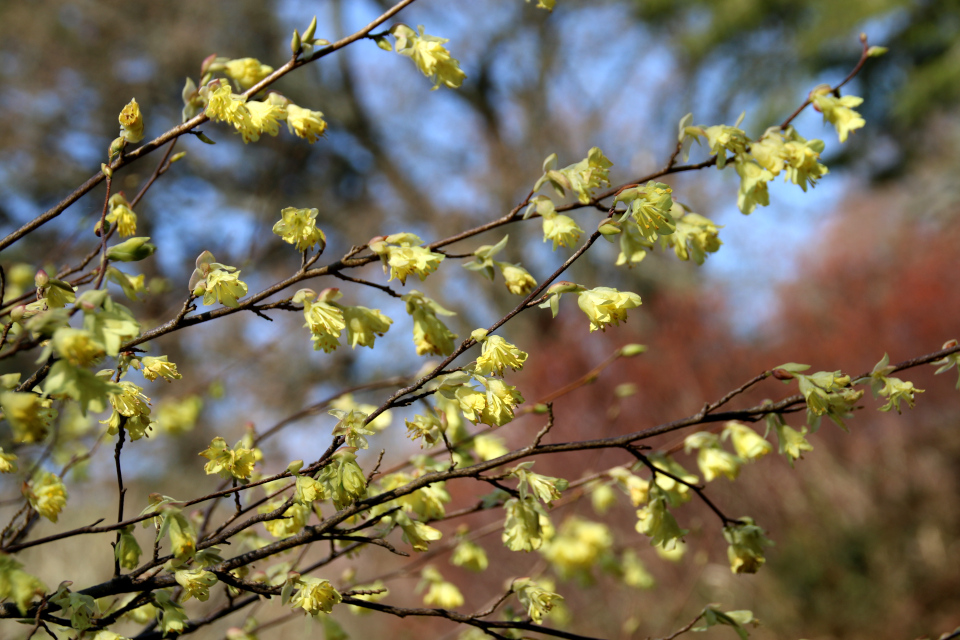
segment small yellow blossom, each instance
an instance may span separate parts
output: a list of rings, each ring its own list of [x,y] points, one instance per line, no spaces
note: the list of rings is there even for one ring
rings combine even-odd
[[[556,606],[563,597],[556,593],[551,592],[543,588],[536,582],[529,578],[522,578],[514,581],[512,589],[517,595],[521,603],[525,607],[530,618],[537,624],[542,624],[543,616]]]
[[[211,572],[201,569],[194,570],[184,570],[176,571],[174,576],[177,583],[183,588],[187,598],[193,597],[200,601],[206,601],[209,597],[209,588],[218,582],[217,577]]]
[[[300,577],[298,581],[301,589],[292,597],[291,604],[294,608],[299,607],[315,618],[321,613],[330,613],[334,605],[339,604],[342,600],[342,596],[331,584],[328,580],[310,577]]]
[[[537,282],[527,270],[518,265],[502,262],[494,262],[500,269],[505,281],[506,286],[510,293],[517,295],[527,295],[537,286]]]
[[[287,207],[281,210],[281,219],[273,227],[273,233],[279,236],[286,242],[295,246],[298,251],[305,251],[319,244],[319,250],[323,252],[326,242],[325,233],[316,226],[317,209]]]
[[[609,325],[618,326],[621,321],[627,321],[627,310],[638,306],[642,303],[639,295],[629,292],[620,292],[615,289],[606,287],[598,287],[593,289],[578,292],[578,304],[590,321],[590,331],[603,330]]]
[[[121,567],[130,570],[137,569],[141,553],[141,549],[136,539],[133,534],[134,525],[130,525],[120,530],[120,538],[115,548],[115,556]]]
[[[52,406],[53,400],[49,398],[45,399],[34,393],[20,392],[2,392],[0,396],[0,406],[2,406],[4,417],[11,427],[13,434],[13,441],[21,443],[28,443],[39,442],[45,437],[58,413]]]
[[[433,90],[437,89],[442,84],[450,88],[459,88],[467,75],[459,67],[459,62],[451,57],[450,53],[443,45],[450,40],[424,34],[424,26],[418,26],[418,32],[414,31],[405,25],[400,24],[392,28],[392,32],[396,39],[395,49],[397,53],[410,57],[424,75],[434,81]]]
[[[737,454],[742,460],[754,461],[772,452],[772,445],[750,427],[735,421],[726,422],[723,432],[723,439],[730,438]]]
[[[302,303],[304,307],[305,327],[310,329],[315,350],[322,350],[329,353],[336,349],[339,345],[339,337],[346,326],[342,309],[337,305],[333,301],[341,296],[338,290],[334,288],[325,290],[319,296],[310,289],[301,289],[294,295],[293,302]]]
[[[508,367],[515,371],[521,370],[527,358],[528,354],[502,338],[498,336],[490,336],[483,339],[482,355],[478,357],[476,371],[481,375],[495,375],[502,376],[505,368]]]
[[[287,119],[286,119],[289,130],[296,135],[307,140],[312,144],[318,140],[324,133],[327,127],[327,123],[323,120],[321,112],[302,108],[294,104],[290,104],[286,106]]]
[[[68,327],[62,327],[55,332],[52,341],[55,350],[64,360],[78,367],[86,367],[96,364],[105,356],[104,346],[98,342],[90,331]]]
[[[428,566],[423,569],[422,574],[423,579],[417,589],[418,591],[422,589],[424,585],[429,585],[429,589],[424,598],[424,603],[429,606],[433,605],[443,609],[454,609],[463,605],[464,599],[458,588],[454,585],[444,580],[442,575],[435,567]]]
[[[728,557],[732,572],[736,574],[745,573],[756,573],[765,562],[764,548],[773,544],[770,540],[766,538],[764,530],[755,524],[751,518],[742,517],[739,523],[724,528],[724,536],[728,542]]]
[[[229,61],[224,64],[224,71],[227,76],[234,80],[244,89],[248,89],[262,80],[274,71],[273,67],[260,63],[257,59],[249,58],[234,59]]]
[[[425,355],[430,354],[443,356],[452,353],[454,346],[453,341],[457,336],[448,329],[436,315],[456,315],[439,306],[436,302],[417,291],[412,291],[402,297],[406,304],[407,313],[411,315],[414,323],[414,341],[418,355]]]
[[[362,346],[373,348],[376,337],[382,336],[387,332],[393,321],[379,310],[358,306],[345,306],[342,308],[344,322],[348,331],[348,341],[351,347]]]
[[[135,99],[131,99],[131,101],[124,107],[119,116],[119,121],[121,128],[120,137],[128,143],[136,143],[141,141],[144,137],[143,129],[144,127],[143,118],[138,104]]]
[[[168,361],[168,356],[164,356],[154,357],[146,356],[141,359],[141,371],[145,378],[150,381],[154,381],[158,378],[162,378],[170,382],[175,379],[181,379],[182,375],[177,370],[176,364]]]
[[[743,214],[750,214],[758,205],[769,206],[768,182],[774,178],[774,174],[753,161],[744,161],[739,157],[734,165],[741,180],[738,196],[738,206]]]
[[[280,121],[287,119],[285,108],[265,102],[247,101],[246,106],[250,115],[250,120],[253,128],[257,133],[256,137],[249,141],[256,141],[260,134],[267,134],[273,137],[278,135],[280,128]]]
[[[297,534],[303,529],[312,512],[310,506],[302,504],[295,503],[285,510],[280,518],[263,522],[264,526],[271,535],[277,538],[286,538]],[[259,513],[269,513],[276,510],[282,505],[283,501],[269,503],[259,508]]]
[[[210,461],[204,465],[204,470],[207,475],[217,474],[224,478],[231,478],[242,479],[249,478],[252,473],[256,460],[256,456],[253,450],[242,446],[242,441],[237,443],[232,450],[228,448],[224,439],[216,436],[211,442],[210,446],[199,454]]]
[[[443,254],[436,253],[425,247],[420,246],[423,241],[412,233],[399,233],[388,236],[375,238],[369,244],[370,249],[380,257],[386,274],[389,270],[390,280],[399,279],[401,284],[405,284],[406,278],[412,274],[417,275],[422,282],[430,273],[434,272],[445,258]]]
[[[61,480],[56,474],[42,470],[28,483],[24,485],[23,491],[31,506],[42,516],[53,522],[57,522],[59,514],[66,505],[68,494]]]
[[[246,283],[238,279],[241,272],[233,267],[221,265],[221,268],[213,268],[206,277],[206,283],[203,295],[203,304],[208,306],[218,302],[228,307],[235,308],[239,306],[238,300],[244,296],[248,291]]]
[[[136,235],[137,216],[130,207],[130,205],[122,193],[117,193],[110,197],[109,204],[111,208],[105,219],[110,224],[116,223],[118,226],[118,232],[121,237],[127,237]]]
[[[855,96],[849,96],[838,97],[828,94],[822,94],[813,96],[812,101],[817,110],[823,113],[824,121],[829,121],[836,128],[840,143],[845,142],[850,132],[863,127],[866,123],[860,114],[852,108],[863,103],[863,98]]]
[[[252,128],[250,112],[246,105],[246,97],[233,93],[232,89],[227,81],[215,81],[200,89],[200,95],[206,100],[205,114],[214,121],[226,121],[239,130]]]
[[[4,453],[2,447],[0,447],[0,473],[11,473],[16,472],[18,468],[17,461],[18,457],[16,454],[8,453]]]
[[[543,218],[543,225],[544,241],[552,241],[554,251],[558,246],[567,247],[574,245],[582,235],[583,231],[571,217],[561,214],[556,214],[552,216]]]
[[[462,540],[455,549],[451,557],[451,563],[471,571],[478,572],[485,571],[489,564],[489,561],[484,549],[475,543],[468,540]]]

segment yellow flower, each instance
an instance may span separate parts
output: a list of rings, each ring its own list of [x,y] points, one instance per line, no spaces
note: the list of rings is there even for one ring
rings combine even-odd
[[[328,580],[309,577],[302,577],[298,579],[301,588],[292,598],[291,603],[294,608],[299,607],[312,616],[316,617],[321,613],[330,613],[334,605],[342,602],[342,596],[331,584]]]
[[[796,460],[802,458],[803,451],[813,451],[813,446],[806,439],[807,427],[802,427],[799,432],[786,425],[777,424],[777,432],[780,445],[779,453],[785,453],[789,458],[791,463]]]
[[[444,581],[441,575],[440,579],[428,580],[430,584],[429,589],[423,600],[425,605],[432,606],[436,606],[443,609],[454,609],[464,604],[464,599],[460,591],[454,584]]]
[[[11,426],[14,441],[21,443],[31,443],[40,441],[45,437],[53,421],[59,413],[52,407],[53,399],[43,399],[35,393],[5,392],[0,394],[0,405],[3,409],[4,417]]]
[[[200,89],[200,95],[206,100],[205,114],[214,121],[226,121],[239,130],[252,128],[250,112],[246,105],[246,98],[238,94],[234,94],[229,84],[224,81],[215,81]]]
[[[471,571],[478,572],[482,572],[488,567],[489,561],[484,549],[475,543],[468,540],[462,540],[455,549],[451,557],[451,563]]]
[[[807,185],[814,186],[819,178],[829,173],[827,167],[819,163],[820,154],[824,148],[824,143],[820,140],[807,140],[799,136],[790,128],[790,139],[783,146],[783,152],[782,156],[786,163],[786,174],[785,179],[792,181],[806,191]]]
[[[310,329],[315,350],[322,350],[329,353],[339,347],[339,337],[346,325],[344,319],[342,309],[331,302],[342,295],[335,289],[328,289],[321,292],[320,299],[314,301],[317,297],[316,293],[309,289],[301,289],[294,295],[293,302],[304,304],[304,315],[306,322],[304,326]]]
[[[494,262],[500,269],[505,281],[506,286],[510,293],[517,295],[526,295],[537,286],[537,282],[528,271],[520,266],[503,262]]]
[[[51,472],[42,471],[23,487],[24,494],[33,509],[42,516],[53,522],[57,522],[59,514],[66,505],[68,494],[60,478]]]
[[[131,99],[131,101],[124,107],[119,116],[119,122],[121,126],[120,137],[128,143],[135,143],[139,142],[144,138],[143,129],[144,125],[142,115],[138,104],[135,99]]]
[[[458,336],[453,333],[437,318],[437,314],[450,316],[455,314],[439,306],[436,302],[417,291],[412,291],[402,297],[406,304],[407,313],[411,315],[414,323],[414,341],[418,355],[432,354],[441,356],[451,354],[454,348],[453,340]]]
[[[476,372],[482,375],[495,375],[502,376],[505,368],[509,367],[515,371],[521,370],[527,358],[528,354],[519,349],[499,336],[489,336],[482,340],[483,344],[482,354],[477,360]]]
[[[17,455],[9,453],[4,453],[2,447],[0,447],[0,473],[12,473],[17,471],[18,467],[16,460],[18,459]]]
[[[759,141],[755,142],[750,145],[750,153],[759,165],[771,172],[774,176],[778,175],[784,169],[784,144],[783,135],[779,127],[771,127],[764,134]]]
[[[217,301],[225,306],[235,308],[239,306],[238,300],[247,294],[247,284],[239,280],[240,271],[233,267],[223,266],[211,270],[206,277],[206,284],[203,296],[203,304],[208,306]]]
[[[445,258],[443,254],[436,253],[421,245],[423,241],[412,233],[399,233],[384,237],[380,237],[370,242],[369,246],[372,251],[380,256],[385,273],[390,272],[390,280],[399,279],[403,285],[410,274],[416,274],[422,282],[430,273],[434,272]]]
[[[485,403],[480,418],[480,422],[497,427],[504,425],[514,419],[514,408],[519,404],[523,403],[524,399],[514,386],[508,385],[501,380],[493,378],[484,380],[486,391]]]
[[[618,326],[621,321],[627,321],[627,310],[638,306],[642,303],[639,295],[629,292],[620,292],[615,289],[606,287],[598,287],[593,289],[578,292],[578,305],[588,317],[591,323],[590,330],[592,332],[598,329],[603,331],[609,325]]]
[[[130,207],[129,203],[121,193],[112,195],[109,201],[111,208],[105,219],[110,224],[117,223],[119,236],[124,237],[134,236],[136,233],[137,217]]]
[[[327,123],[322,118],[323,114],[318,111],[314,111],[302,108],[294,104],[290,104],[286,106],[287,119],[286,119],[289,130],[297,136],[308,140],[311,144],[317,141],[324,133],[327,127]]]
[[[153,381],[159,378],[163,378],[169,382],[175,379],[181,379],[182,375],[177,370],[176,364],[168,361],[168,356],[164,356],[154,357],[146,356],[141,359],[141,369],[142,373],[147,380]]]
[[[387,332],[393,321],[379,310],[358,306],[345,306],[342,308],[344,321],[348,331],[348,340],[352,349],[358,345],[373,348],[376,337],[382,336]]]
[[[141,553],[141,549],[136,539],[133,534],[134,525],[130,525],[121,529],[119,541],[115,548],[115,556],[121,567],[130,570],[136,569],[139,564],[139,560]]]
[[[316,226],[317,209],[287,207],[281,210],[281,220],[275,223],[272,230],[274,234],[279,236],[286,242],[295,246],[298,251],[305,251],[319,244],[320,252],[324,249],[326,241],[324,232]]]
[[[442,535],[440,531],[421,522],[413,520],[402,511],[399,511],[393,518],[403,531],[402,539],[413,547],[417,551],[427,551],[429,547],[429,542],[441,539]]]
[[[62,327],[55,332],[53,338],[53,346],[57,353],[66,361],[78,367],[88,367],[98,362],[105,356],[105,350],[102,344],[95,340],[93,335],[90,331],[68,327]]]
[[[259,134],[268,134],[274,137],[278,135],[280,128],[280,121],[286,120],[286,111],[282,107],[265,102],[247,102],[246,105],[250,115],[250,120],[253,129],[257,131],[257,136],[250,141],[255,141],[259,138]],[[246,137],[243,141],[247,142]]]
[[[748,426],[735,421],[726,422],[723,432],[723,438],[730,438],[738,456],[744,460],[753,461],[765,456],[772,451],[772,445]]]
[[[542,624],[543,615],[549,612],[563,597],[556,593],[548,591],[529,578],[522,578],[514,581],[512,589],[517,595],[521,603],[525,607],[530,618],[537,624]]]
[[[765,562],[764,547],[774,544],[766,538],[764,530],[755,524],[751,518],[744,517],[739,519],[742,523],[734,524],[724,529],[724,536],[728,542],[728,557],[732,572],[736,574],[745,573],[756,573]]]
[[[851,108],[858,106],[863,102],[863,98],[855,96],[836,97],[828,94],[822,94],[814,96],[812,100],[815,107],[824,114],[824,121],[829,121],[836,128],[840,143],[845,142],[849,133],[864,126],[865,121],[858,112]]]
[[[242,447],[242,441],[237,443],[232,450],[228,448],[224,439],[216,436],[211,442],[210,446],[199,454],[210,461],[204,465],[204,470],[207,475],[217,474],[224,478],[230,478],[243,479],[251,476],[256,460],[256,453],[251,449]]]
[[[175,579],[179,585],[183,588],[188,598],[193,597],[200,601],[206,601],[209,597],[209,588],[218,582],[216,575],[211,572],[200,569],[195,570],[183,570],[175,572]]]
[[[253,58],[242,58],[228,61],[224,65],[224,70],[225,74],[235,81],[244,89],[248,89],[262,80],[275,70],[271,67],[261,63],[257,60]]]
[[[572,517],[564,522],[556,536],[544,546],[542,553],[562,578],[570,578],[578,575],[589,576],[592,567],[600,561],[601,557],[609,552],[613,544],[613,538],[608,527],[601,523],[593,522],[577,517]]]
[[[502,536],[502,540],[506,547],[513,551],[529,551],[539,549],[544,541],[552,537],[552,526],[542,505],[531,495],[522,500],[515,498],[508,499],[504,506],[506,513]]]
[[[310,506],[295,503],[285,510],[280,518],[263,522],[264,526],[271,535],[278,538],[286,538],[297,534],[303,529],[312,511]],[[259,513],[270,513],[283,505],[283,501],[269,503],[259,508]]]
[[[543,216],[543,225],[544,241],[552,241],[554,251],[559,246],[568,247],[576,243],[582,235],[583,231],[571,217],[561,214],[556,214],[549,217]]]
[[[738,197],[738,206],[743,214],[750,214],[758,205],[769,206],[768,182],[774,178],[774,174],[754,162],[741,160],[739,156],[734,166],[741,179]]]
[[[418,33],[414,31],[405,25],[400,24],[392,28],[392,32],[396,39],[396,52],[411,58],[423,74],[434,81],[433,91],[442,84],[450,88],[459,88],[467,75],[459,67],[459,62],[451,56],[449,51],[443,45],[450,40],[424,34],[424,26],[418,26]]]
[[[651,538],[651,545],[659,546],[666,550],[670,550],[674,548],[679,540],[688,532],[680,528],[672,514],[667,510],[667,495],[654,484],[651,490],[651,497],[647,506],[637,511],[637,518],[636,531]]]
[[[722,475],[731,480],[735,480],[739,473],[743,460],[721,448],[719,438],[714,434],[706,432],[698,432],[686,437],[684,444],[687,453],[695,449],[699,449],[697,461],[701,472],[704,476],[705,481],[709,482]]]

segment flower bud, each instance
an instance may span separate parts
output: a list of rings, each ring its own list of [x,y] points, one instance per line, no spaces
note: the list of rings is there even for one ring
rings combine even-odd
[[[123,242],[113,246],[107,250],[107,258],[112,261],[129,262],[133,262],[142,260],[152,255],[156,249],[155,245],[149,243],[149,237],[133,237]]]
[[[42,288],[48,285],[50,280],[48,274],[43,269],[39,269],[36,274],[34,280],[36,288]]]
[[[646,352],[647,348],[645,345],[637,344],[630,344],[626,345],[620,349],[620,357],[633,357],[641,354]]]

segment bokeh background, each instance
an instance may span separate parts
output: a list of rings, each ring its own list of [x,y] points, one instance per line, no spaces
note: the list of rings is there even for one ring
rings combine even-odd
[[[792,112],[815,84],[839,82],[858,59],[860,32],[890,53],[869,63],[847,91],[862,97],[867,126],[843,146],[810,109],[796,121],[803,136],[824,138],[830,173],[812,193],[772,182],[770,206],[743,217],[736,209],[736,176],[715,169],[670,178],[678,199],[722,225],[723,248],[700,268],[658,251],[632,269],[613,270],[614,246],[599,246],[568,275],[570,280],[637,291],[645,302],[624,327],[589,337],[580,311],[567,306],[555,321],[537,309],[509,323],[506,336],[532,354],[527,370],[512,380],[531,401],[574,381],[623,343],[643,342],[650,352],[606,370],[595,383],[559,399],[556,441],[628,432],[687,415],[763,370],[789,360],[852,373],[867,371],[888,351],[892,362],[935,350],[958,334],[960,209],[960,1],[856,0],[560,0],[552,15],[518,0],[457,4],[420,0],[400,20],[442,37],[469,77],[460,90],[433,90],[408,60],[363,41],[285,78],[274,88],[303,106],[322,111],[331,125],[326,139],[312,146],[285,133],[249,146],[220,124],[202,127],[216,146],[185,138],[176,148],[189,154],[155,185],[138,209],[141,231],[161,247],[154,258],[135,265],[151,283],[152,295],[130,307],[151,326],[172,317],[182,302],[194,259],[203,250],[240,269],[253,292],[296,270],[300,258],[269,232],[283,207],[317,207],[332,257],[378,234],[412,230],[429,242],[502,215],[524,198],[551,152],[570,165],[598,145],[613,162],[614,184],[660,168],[672,150],[680,117],[691,111],[697,124],[732,123],[745,110],[744,128],[754,137]],[[570,630],[614,639],[667,635],[711,601],[730,609],[751,609],[764,621],[755,638],[914,638],[960,625],[960,403],[952,373],[934,378],[929,368],[904,376],[928,391],[903,416],[876,413],[871,398],[846,434],[828,424],[811,439],[816,449],[792,469],[780,458],[747,467],[736,485],[717,480],[709,491],[730,514],[754,516],[776,542],[759,576],[731,576],[716,522],[695,503],[677,511],[681,524],[692,530],[681,562],[662,559],[633,531],[634,513],[625,502],[607,516],[619,549],[634,548],[658,583],[652,590],[630,590],[597,569],[593,578],[556,583],[571,612]],[[206,56],[254,57],[277,67],[288,58],[290,33],[318,15],[318,36],[334,40],[366,24],[389,5],[375,1],[29,2],[0,1],[0,229],[5,234],[56,202],[96,170],[116,132],[116,114],[134,96],[144,109],[148,139],[180,122],[180,88]],[[259,430],[348,386],[419,369],[401,306],[348,284],[343,302],[381,308],[397,321],[376,351],[313,352],[299,314],[273,313],[274,323],[243,315],[179,332],[151,346],[179,364],[184,380],[148,391],[157,407],[203,405],[195,420],[175,420],[127,450],[128,510],[138,511],[153,490],[180,498],[216,488],[197,455],[216,434],[235,442],[251,424]],[[103,195],[99,189],[71,207],[58,220],[0,254],[8,273],[18,263],[55,271],[91,250]],[[504,289],[450,262],[418,287],[458,313],[452,324],[461,336],[498,318],[516,302]],[[68,576],[78,585],[109,578],[113,563],[105,541],[74,539],[21,554],[51,585]],[[430,557],[467,597],[466,611],[482,608],[509,577],[544,570],[541,558],[506,553],[494,534],[483,540],[494,566],[479,579],[448,564],[448,553]],[[113,513],[112,466],[105,450],[85,466],[62,521],[76,526]],[[334,420],[322,413],[292,425],[265,446],[267,472],[279,471],[293,458],[313,459],[325,449]],[[353,637],[456,637],[448,622],[358,617],[339,609],[334,616]],[[542,279],[565,258],[542,243],[538,224],[511,225],[507,257]],[[417,607],[418,570],[375,551],[355,565],[360,581],[393,572],[391,601]],[[573,478],[625,462],[620,455],[539,460],[538,471]],[[403,437],[402,413],[395,412],[393,427],[372,441],[389,467],[417,449]],[[308,637],[321,628],[298,618],[260,632],[260,638]],[[118,173],[116,183],[130,196],[158,161],[152,157]],[[540,426],[526,417],[499,433],[518,446]],[[0,484],[0,516],[17,509],[18,486]],[[560,508],[553,519],[594,516],[587,499]],[[743,402],[791,392],[772,380]],[[503,236],[496,232],[452,247],[465,253]],[[218,638],[241,616],[196,634]],[[262,623],[283,612],[264,605],[255,614]],[[585,211],[576,217],[589,230],[597,215]],[[30,356],[1,370],[30,370]],[[615,389],[626,382],[635,394],[618,400]],[[385,391],[356,396],[378,405]],[[681,441],[679,433],[655,444],[669,448]],[[17,637],[18,627],[4,622],[3,637]],[[74,419],[65,428],[97,430]],[[380,281],[378,265],[362,275]],[[455,498],[474,494],[450,486]]]

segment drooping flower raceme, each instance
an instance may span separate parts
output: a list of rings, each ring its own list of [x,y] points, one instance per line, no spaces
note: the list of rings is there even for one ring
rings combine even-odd
[[[195,296],[203,295],[203,304],[208,306],[218,302],[228,307],[235,308],[239,306],[239,301],[247,292],[247,285],[239,279],[240,271],[234,267],[215,262],[213,254],[205,250],[197,259],[196,268],[190,280],[189,287]]]
[[[223,66],[223,70],[226,75],[237,82],[242,89],[248,89],[262,80],[275,70],[271,66],[260,63],[256,58],[247,58],[235,59],[227,61]]]
[[[423,241],[413,233],[399,233],[388,236],[375,238],[370,241],[369,248],[380,257],[385,273],[389,272],[391,281],[397,278],[403,285],[409,275],[416,274],[422,282],[431,273],[435,271],[446,256],[421,246]]]
[[[286,242],[295,246],[298,251],[305,251],[317,245],[322,253],[326,243],[325,233],[316,226],[316,218],[319,212],[316,208],[301,208],[288,207],[281,210],[281,220],[274,224],[272,231],[275,235],[279,236]]]
[[[126,143],[136,143],[141,141],[144,137],[143,130],[144,126],[142,114],[135,97],[124,107],[119,116],[119,122],[121,126],[120,136]]]
[[[502,376],[505,368],[508,367],[515,371],[522,369],[528,355],[516,347],[499,336],[487,336],[486,331],[481,329],[473,332],[474,339],[482,343],[482,355],[477,358],[476,373],[486,376],[493,375]]]
[[[311,577],[300,577],[297,581],[301,587],[290,601],[293,608],[301,608],[307,613],[314,617],[318,617],[320,613],[330,613],[334,605],[339,604],[342,600],[342,596],[332,585],[328,580]]]
[[[556,593],[551,592],[543,588],[536,582],[529,578],[521,578],[513,582],[512,589],[517,595],[521,603],[525,607],[530,618],[537,624],[542,624],[543,615],[549,612],[563,597]]]
[[[431,299],[414,290],[403,296],[402,300],[406,303],[406,312],[412,316],[414,325],[413,334],[417,355],[424,355],[430,354],[443,356],[452,353],[454,346],[453,341],[457,336],[450,331],[436,315],[442,315],[451,316],[456,314],[445,309]]]
[[[110,210],[105,219],[110,224],[117,223],[118,227],[118,232],[121,237],[128,237],[136,235],[137,217],[131,208],[129,203],[122,193],[116,193],[110,197],[109,202]]]
[[[294,104],[288,104],[286,108],[286,121],[290,131],[299,137],[307,140],[311,144],[316,142],[319,138],[323,136],[327,127],[327,123],[323,119],[323,113],[319,111],[315,111],[300,107]]]
[[[849,134],[865,125],[865,121],[859,113],[852,109],[863,103],[863,98],[851,95],[840,97],[830,95],[830,87],[819,87],[813,90],[811,100],[817,110],[823,112],[824,120],[834,125],[841,143],[845,142]]]
[[[30,482],[24,484],[23,492],[31,507],[38,513],[52,522],[56,523],[60,512],[62,511],[66,504],[68,496],[66,489],[62,481],[56,474],[46,471],[40,471]]]
[[[424,75],[434,81],[434,90],[444,85],[450,88],[459,88],[466,77],[465,73],[459,68],[459,63],[443,45],[450,40],[433,36],[424,33],[424,26],[418,26],[417,33],[404,24],[399,24],[390,29],[396,40],[395,49],[397,53],[411,58]]]
[[[627,310],[637,307],[641,304],[640,296],[630,292],[621,292],[609,287],[598,287],[596,288],[577,292],[578,298],[578,304],[590,321],[590,331],[605,330],[609,325],[618,326],[621,321],[627,321]]]

